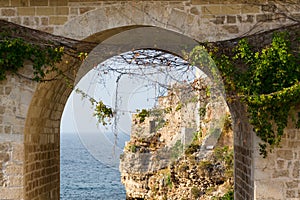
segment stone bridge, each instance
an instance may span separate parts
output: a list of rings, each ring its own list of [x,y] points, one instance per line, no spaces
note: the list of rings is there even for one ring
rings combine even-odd
[[[96,64],[122,52],[130,51],[134,48],[152,48],[168,51],[181,56],[183,47],[189,50],[199,42],[226,40],[261,31],[275,28],[294,23],[294,19],[300,16],[299,0],[281,1],[255,0],[184,0],[127,1],[117,0],[113,1],[79,0],[0,0],[0,18],[18,24],[58,35],[75,39],[95,42],[99,44],[91,53],[88,60],[80,67],[80,63],[72,63],[75,70],[79,72],[75,82]],[[60,171],[60,122],[66,101],[71,91],[62,80],[40,83],[35,83],[10,73],[5,81],[0,82],[0,199],[11,200],[59,199]],[[276,149],[267,159],[262,159],[258,152],[258,139],[253,132],[248,122],[245,110],[240,104],[229,106],[234,122],[235,144],[235,200],[253,199],[264,200],[300,199],[300,131],[290,126],[286,129],[286,134],[281,143],[281,148]],[[30,63],[25,63],[25,68],[20,72],[24,75],[32,73]],[[70,66],[61,64],[64,69]]]

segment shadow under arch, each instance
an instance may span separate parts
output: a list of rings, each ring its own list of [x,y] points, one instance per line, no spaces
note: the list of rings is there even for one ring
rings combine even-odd
[[[39,83],[35,91],[30,104],[27,115],[24,134],[25,163],[24,166],[25,200],[41,199],[59,199],[60,193],[60,157],[60,121],[67,100],[72,90],[63,80],[56,80],[47,82]],[[110,30],[104,33],[99,33],[86,38],[86,41],[93,42],[93,41],[100,42],[89,54],[87,58],[82,65],[69,56],[64,57],[64,61],[73,61],[66,64],[63,62],[58,65],[59,69],[66,70],[72,66],[77,73],[73,84],[76,85],[82,77],[96,65],[118,54],[138,49],[153,49],[165,51],[183,58],[183,51],[189,52],[200,43],[179,33],[160,28],[145,26],[132,26],[130,27],[122,27]],[[70,77],[73,72],[69,72]]]

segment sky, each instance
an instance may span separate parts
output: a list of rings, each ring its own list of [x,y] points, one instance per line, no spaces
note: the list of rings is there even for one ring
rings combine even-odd
[[[126,141],[130,140],[131,120],[131,116],[138,109],[149,108],[153,108],[156,104],[155,98],[163,91],[159,85],[170,83],[175,76],[181,79],[193,79],[194,72],[182,74],[178,74],[178,70],[167,72],[170,74],[161,73],[159,68],[151,68],[150,66],[148,71],[141,71],[139,67],[135,67],[124,63],[116,62],[116,58],[112,58],[103,63],[99,64],[98,67],[91,70],[81,79],[76,87],[83,91],[97,100],[102,100],[106,105],[111,106],[114,110],[116,99],[118,104],[118,120],[117,127],[118,137],[116,141],[113,132],[113,126],[109,126],[105,127],[98,124],[96,119],[93,115],[93,109],[90,102],[87,98],[82,98],[81,95],[73,91],[66,104],[61,121],[61,134],[77,134],[82,143],[92,155],[98,160],[107,165],[118,168],[119,164],[119,158],[122,153]],[[111,70],[105,70],[113,68],[128,73],[120,77],[118,84],[118,93],[116,93],[118,74]],[[129,75],[133,72],[136,73],[137,71],[141,74],[141,77]]]
[[[93,109],[89,100],[81,97],[81,95],[73,91],[68,100],[64,110],[61,122],[61,134],[74,134],[78,135],[82,143],[95,158],[103,163],[113,167],[118,167],[119,157],[123,150],[126,141],[130,140],[131,118],[132,113],[127,111],[134,111],[137,109],[153,107],[155,101],[153,100],[154,95],[153,90],[147,92],[141,82],[124,77],[123,79],[120,79],[119,96],[120,94],[119,103],[120,115],[119,123],[117,124],[118,136],[117,145],[114,144],[115,139],[111,125],[106,127],[98,124],[96,119],[93,115]],[[88,74],[84,76],[77,86],[79,88],[97,100],[102,100],[105,104],[113,107],[115,102],[116,77],[109,77],[105,86],[97,81],[97,70],[91,70]],[[152,96],[152,99],[147,97]]]

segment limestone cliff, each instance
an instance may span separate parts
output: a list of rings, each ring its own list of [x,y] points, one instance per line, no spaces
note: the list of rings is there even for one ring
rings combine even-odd
[[[232,177],[233,169],[232,136],[230,116],[225,102],[220,93],[211,89],[208,80],[203,78],[196,80],[193,84],[183,85],[174,85],[167,95],[159,98],[158,106],[150,110],[143,110],[139,113],[133,116],[131,139],[125,146],[123,155],[121,157],[120,167],[122,182],[125,186],[127,195],[127,199],[151,199],[155,200],[164,199],[181,199],[209,199],[213,197],[216,199],[232,189],[233,181]]]

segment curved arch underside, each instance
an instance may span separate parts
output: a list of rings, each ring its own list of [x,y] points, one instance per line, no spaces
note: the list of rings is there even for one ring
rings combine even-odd
[[[87,38],[88,42],[92,39],[96,41],[101,41],[89,54],[87,58],[79,69],[77,74],[75,84],[89,71],[95,66],[114,56],[127,52],[134,50],[143,49],[154,49],[164,51],[183,58],[183,52],[189,52],[200,43],[186,36],[171,31],[156,27],[142,26],[136,27],[122,27],[117,30],[113,29],[112,30],[114,34],[104,40],[103,39],[107,35],[101,33],[93,35]]]
[[[38,84],[31,101],[27,114],[24,135],[25,162],[24,169],[24,182],[27,183],[24,189],[25,199],[59,199],[59,156],[60,146],[59,148],[60,122],[65,104],[72,90],[66,84],[63,80],[54,80],[56,81],[45,82]],[[96,65],[115,55],[136,49],[156,49],[166,51],[182,57],[182,50],[189,51],[195,47],[198,43],[194,40],[180,34],[170,31],[155,27],[143,26],[130,26],[128,27],[120,27],[95,34],[85,39],[85,41],[92,42],[101,42],[89,53],[88,57],[81,66],[77,60],[70,56],[66,55],[63,62],[59,64],[59,68],[67,72],[69,67],[76,70],[77,74],[74,84],[78,83],[81,78]],[[68,74],[74,77],[74,70]],[[40,184],[40,188],[35,186]],[[64,61],[68,61],[67,65]]]

